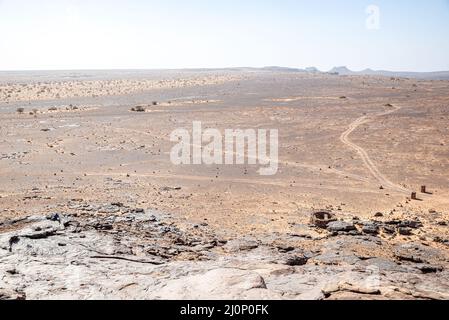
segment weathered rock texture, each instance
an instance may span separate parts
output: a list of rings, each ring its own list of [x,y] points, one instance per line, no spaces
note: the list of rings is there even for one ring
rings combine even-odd
[[[117,203],[104,206],[80,205],[71,209],[79,213],[55,214],[45,217],[31,217],[14,221],[3,221],[0,230],[0,299],[449,299],[449,278],[447,251],[417,243],[395,243],[376,235],[386,224],[373,222],[356,224],[345,222],[332,222],[326,230],[320,229],[320,237],[301,237],[297,235],[267,235],[256,240],[251,238],[225,239],[214,233],[206,224],[177,226],[171,216],[150,210],[132,209]],[[409,222],[389,223],[396,228],[419,228],[420,224]],[[310,226],[313,235],[315,227]]]

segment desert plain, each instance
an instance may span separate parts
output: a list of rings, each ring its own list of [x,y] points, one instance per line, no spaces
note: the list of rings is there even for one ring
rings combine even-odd
[[[219,70],[7,72],[0,73],[0,298],[15,299],[223,299],[449,299],[449,231],[449,81],[358,75],[341,76],[334,74],[255,69],[224,69]],[[229,129],[277,129],[279,133],[279,169],[275,176],[260,176],[260,165],[175,165],[170,161],[171,131],[181,128],[191,130],[193,121],[201,121],[204,128]],[[316,212],[324,212],[329,221],[319,225],[313,218]]]

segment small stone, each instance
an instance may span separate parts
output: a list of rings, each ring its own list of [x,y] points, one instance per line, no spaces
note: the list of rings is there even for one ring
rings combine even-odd
[[[59,214],[58,213],[54,213],[47,217],[48,220],[56,222],[57,220],[58,222],[61,221],[61,218]]]
[[[114,202],[110,204],[113,206],[120,207],[124,207],[124,204],[120,202]]]
[[[379,212],[378,212],[373,216],[378,217],[382,217],[385,215],[383,213]]]
[[[365,224],[362,229],[362,232],[367,234],[376,235],[379,233],[379,226],[377,224],[371,223],[369,224]]]
[[[409,236],[413,234],[412,231],[412,229],[407,227],[399,227],[398,229],[398,233],[401,235],[405,236]]]
[[[288,266],[301,266],[307,264],[308,260],[309,260],[306,256],[302,255],[291,255],[286,258],[284,264]]]

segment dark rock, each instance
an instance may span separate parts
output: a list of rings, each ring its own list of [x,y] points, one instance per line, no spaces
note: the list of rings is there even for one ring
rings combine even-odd
[[[377,235],[379,232],[379,226],[375,223],[368,223],[370,224],[365,224],[362,229],[362,232],[368,234],[373,235]]]
[[[307,264],[309,258],[304,255],[295,255],[294,254],[287,256],[285,259],[284,264],[290,266],[301,266]]]
[[[119,208],[124,207],[124,204],[120,202],[115,202],[111,203],[112,206],[121,207]]]
[[[12,290],[6,290],[2,288],[0,288],[0,301],[3,300],[26,300],[26,295],[24,292],[20,292]]]
[[[423,226],[423,225],[419,220],[413,221],[405,220],[407,221],[403,221],[398,224],[398,227],[403,228],[408,228],[415,229],[422,228]]]
[[[316,212],[312,213],[311,218],[311,224],[317,227],[324,229],[326,229],[329,223],[337,220],[334,214],[331,213],[327,211],[318,211],[320,212]]]
[[[373,216],[378,217],[383,217],[384,216],[383,213],[379,212],[378,212]]]
[[[398,229],[398,233],[401,235],[405,236],[409,236],[413,234],[412,231],[412,229],[407,227],[399,227]]]
[[[432,239],[437,243],[445,244],[445,245],[449,244],[449,239],[442,238],[439,236],[437,236]]]
[[[384,224],[389,225],[391,225],[396,226],[400,224],[402,222],[399,220],[392,220],[384,222]]]
[[[423,265],[419,265],[418,268],[423,274],[425,274],[441,272],[443,271],[443,267],[430,265],[425,264]]]
[[[384,233],[389,234],[394,234],[396,231],[394,227],[388,226],[383,226],[382,229]]]
[[[12,236],[11,238],[10,236],[9,243],[9,250],[11,253],[13,245],[17,244],[18,242],[19,244],[20,238],[17,236]]]
[[[58,222],[62,221],[61,220],[60,215],[57,213],[53,213],[55,214],[51,214],[48,218],[48,220],[55,222],[57,221]]]

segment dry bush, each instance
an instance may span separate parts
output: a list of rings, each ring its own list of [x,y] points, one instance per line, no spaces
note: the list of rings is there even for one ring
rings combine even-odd
[[[132,108],[131,107],[131,111],[136,112],[145,112],[146,108],[145,110],[145,107],[141,106],[137,106]]]
[[[23,114],[25,110],[24,108],[20,107],[19,109],[18,107],[16,111],[20,114]]]

